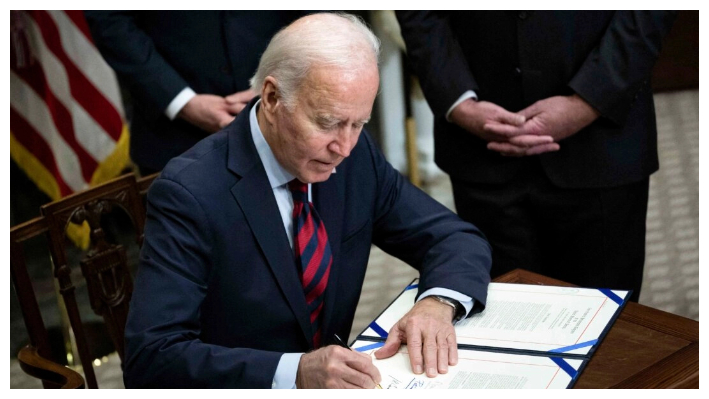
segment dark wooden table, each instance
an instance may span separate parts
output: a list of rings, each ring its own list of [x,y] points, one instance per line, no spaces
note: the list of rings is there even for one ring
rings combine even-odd
[[[574,388],[699,388],[699,322],[635,303],[628,303],[580,376]],[[495,279],[496,282],[563,286],[573,286],[567,283],[524,270],[517,269]]]

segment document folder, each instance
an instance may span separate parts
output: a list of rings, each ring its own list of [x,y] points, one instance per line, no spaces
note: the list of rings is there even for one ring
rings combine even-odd
[[[445,376],[434,383],[424,376],[408,375],[424,379],[412,385],[392,382],[391,387],[459,388],[497,386],[535,388],[564,388],[571,387],[627,302],[631,291],[498,283],[490,283],[485,311],[459,321],[455,326],[460,360],[458,369],[468,370],[447,384]],[[417,278],[358,336],[353,349],[372,354],[386,338],[388,331],[413,307],[418,290]],[[515,370],[513,374],[485,374],[491,365],[501,369]],[[377,361],[378,367],[401,366],[395,359],[387,362]],[[405,346],[396,356],[409,361]]]

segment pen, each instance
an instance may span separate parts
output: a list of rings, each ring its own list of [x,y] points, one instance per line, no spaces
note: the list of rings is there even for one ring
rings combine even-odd
[[[346,344],[337,334],[334,334],[334,338],[337,344],[340,346],[351,350],[354,351],[351,347]],[[377,383],[376,386],[377,389],[383,389],[380,384]]]

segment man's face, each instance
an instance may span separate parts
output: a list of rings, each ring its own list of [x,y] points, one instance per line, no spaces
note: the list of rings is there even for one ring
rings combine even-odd
[[[321,67],[311,71],[296,94],[293,107],[289,110],[281,104],[275,111],[273,142],[269,142],[276,158],[282,166],[302,182],[309,183],[321,182],[327,180],[335,167],[339,165],[350,153],[357,142],[364,124],[369,120],[374,100],[377,93],[379,81],[376,65],[357,72],[344,72],[337,69]]]

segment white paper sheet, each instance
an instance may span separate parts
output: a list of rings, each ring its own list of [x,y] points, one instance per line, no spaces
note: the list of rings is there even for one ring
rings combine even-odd
[[[562,359],[566,371],[549,357],[539,356],[518,355],[459,349],[459,361],[457,365],[449,367],[448,373],[429,378],[425,374],[417,375],[412,372],[406,346],[402,346],[397,354],[389,358],[378,360],[372,355],[374,365],[378,368],[382,377],[381,385],[383,389],[562,389],[567,388],[583,363],[580,359]],[[372,342],[363,341],[356,341],[352,348],[372,347]],[[373,348],[360,352],[372,354],[377,348]]]
[[[497,283],[491,283],[488,292],[487,306],[484,312],[472,316],[457,323],[456,330],[458,344],[490,347],[539,351],[557,351],[565,353],[586,355],[592,349],[620,306],[611,297],[616,296],[622,300],[628,295],[628,291],[616,290],[606,292],[596,289]],[[406,290],[375,322],[380,329],[369,327],[361,336],[368,337],[382,337],[378,331],[387,331],[413,306],[417,288]]]

